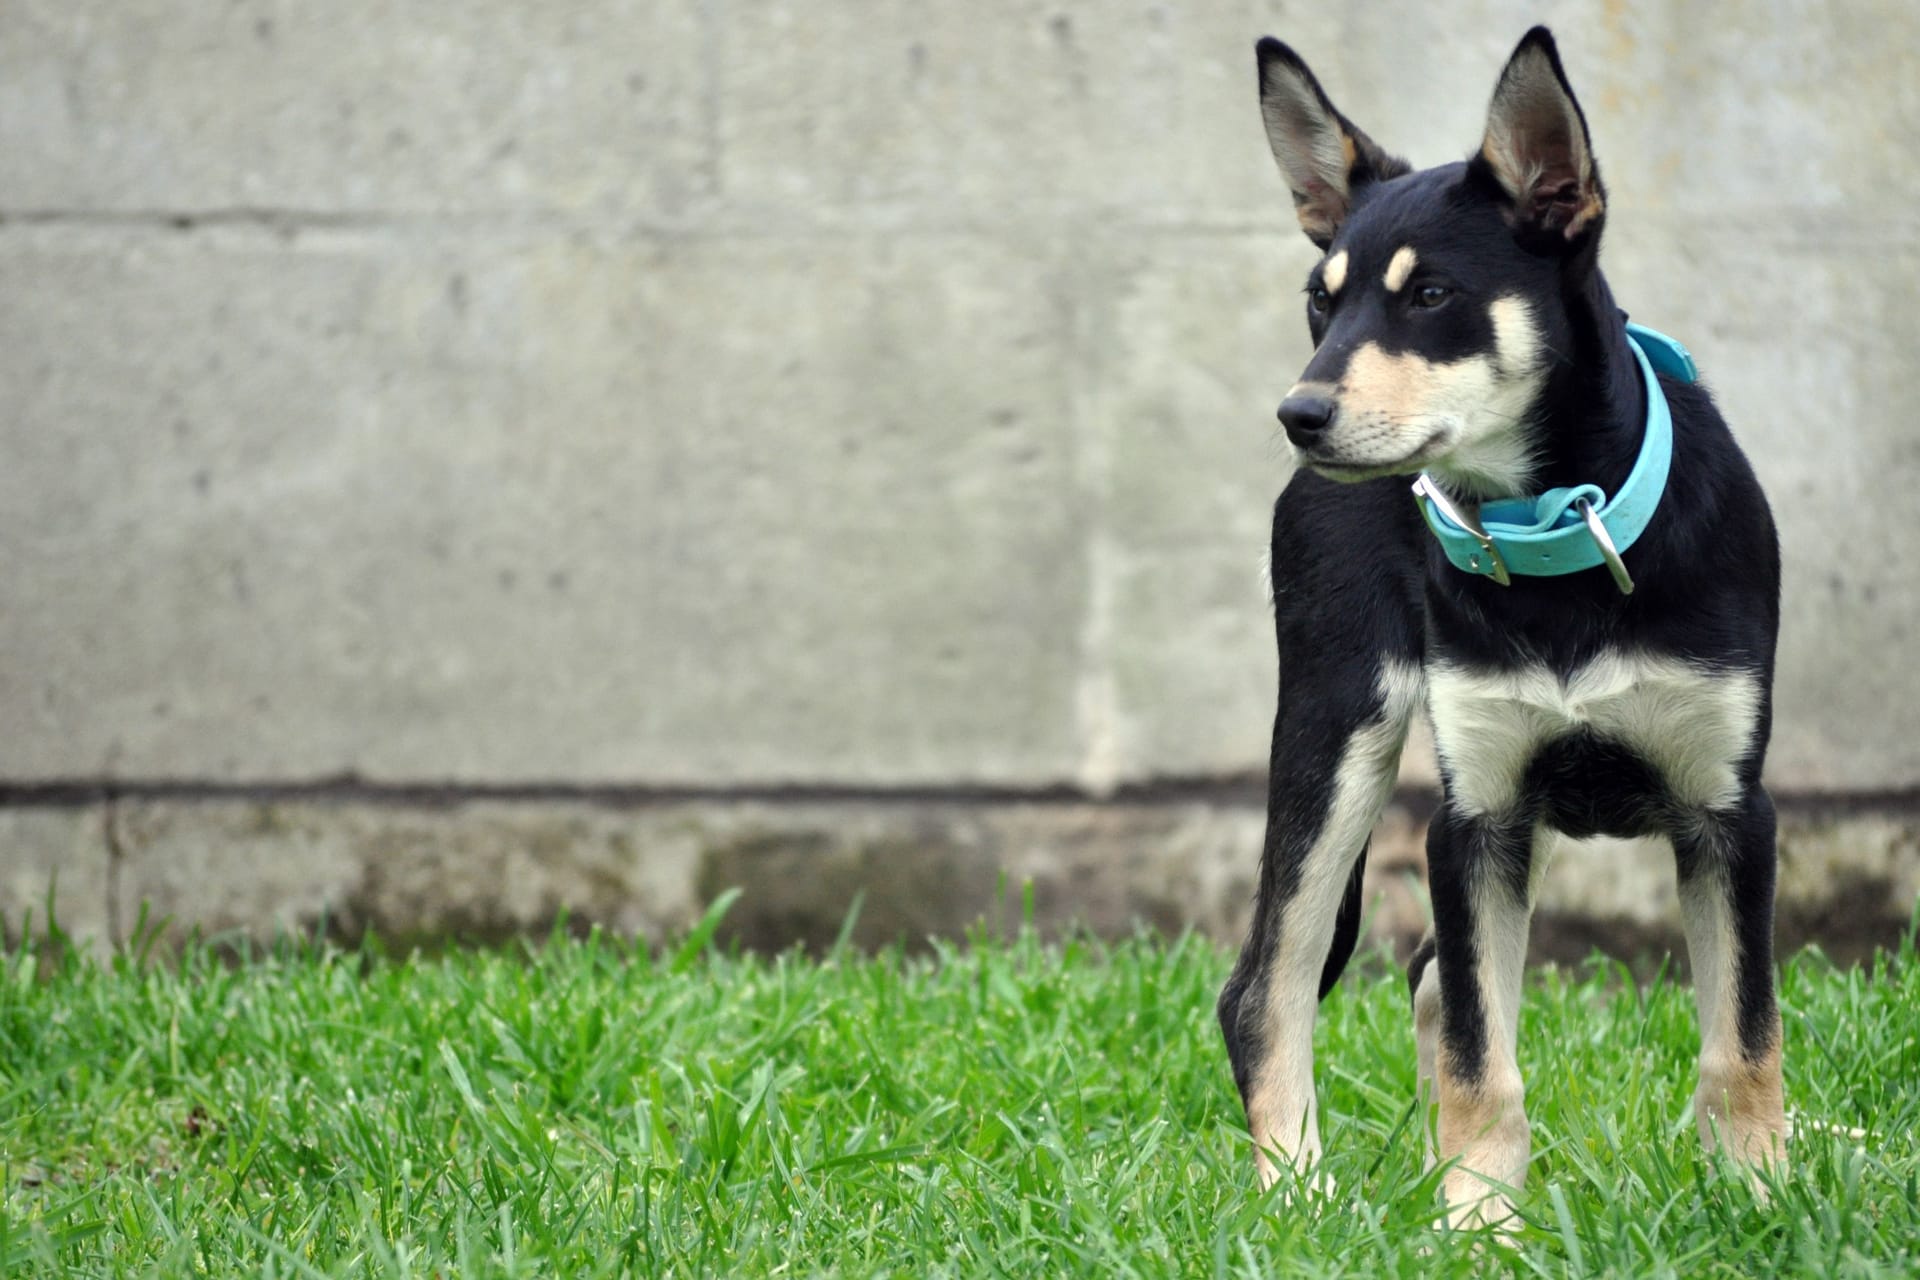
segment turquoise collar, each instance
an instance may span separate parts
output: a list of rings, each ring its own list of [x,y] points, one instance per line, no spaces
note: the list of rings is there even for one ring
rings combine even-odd
[[[1458,569],[1508,585],[1512,576],[1558,576],[1606,565],[1623,595],[1632,593],[1633,583],[1620,556],[1644,532],[1664,492],[1672,457],[1672,416],[1656,373],[1692,384],[1699,376],[1689,353],[1678,341],[1644,326],[1628,323],[1625,328],[1646,385],[1648,409],[1642,448],[1625,481],[1611,499],[1595,484],[1551,490],[1534,498],[1499,499],[1481,504],[1478,511],[1456,505],[1425,472],[1413,485],[1416,502],[1450,562]]]

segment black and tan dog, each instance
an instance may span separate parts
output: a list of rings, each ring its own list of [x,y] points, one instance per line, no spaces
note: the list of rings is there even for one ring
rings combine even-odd
[[[1702,1135],[1754,1164],[1784,1160],[1780,1027],[1772,959],[1775,818],[1759,777],[1768,736],[1780,580],[1776,533],[1757,479],[1678,345],[1627,325],[1596,263],[1607,207],[1585,124],[1548,31],[1524,37],[1497,82],[1483,142],[1467,161],[1419,171],[1384,151],[1337,111],[1299,56],[1271,38],[1258,44],[1260,100],[1268,136],[1305,232],[1325,253],[1307,278],[1306,311],[1316,351],[1278,412],[1302,465],[1277,503],[1271,547],[1280,665],[1267,828],[1253,925],[1218,1010],[1265,1182],[1312,1166],[1320,1154],[1311,1066],[1314,1014],[1355,946],[1367,836],[1392,786],[1409,720],[1424,707],[1431,717],[1445,790],[1427,842],[1434,931],[1409,965],[1422,1084],[1438,1102],[1438,1157],[1455,1162],[1442,1183],[1455,1220],[1504,1217],[1530,1157],[1516,1042],[1530,906],[1556,836],[1664,835],[1673,846],[1702,1030],[1696,1110]]]

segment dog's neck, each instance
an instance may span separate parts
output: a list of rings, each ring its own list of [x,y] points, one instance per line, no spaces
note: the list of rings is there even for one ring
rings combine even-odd
[[[1535,428],[1533,492],[1592,483],[1611,495],[1617,491],[1636,461],[1644,436],[1647,410],[1646,390],[1640,365],[1627,336],[1624,319],[1602,274],[1593,268],[1569,305],[1573,347],[1547,382]]]

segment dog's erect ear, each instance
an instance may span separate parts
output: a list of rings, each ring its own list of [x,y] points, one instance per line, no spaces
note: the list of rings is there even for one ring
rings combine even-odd
[[[1362,185],[1410,172],[1409,164],[1384,152],[1335,109],[1309,69],[1290,47],[1268,36],[1256,44],[1261,110],[1272,152],[1288,185],[1301,224],[1309,238],[1325,250],[1352,206],[1353,195]]]
[[[1503,71],[1492,98],[1485,136],[1475,163],[1488,171],[1511,202],[1509,220],[1518,230],[1571,242],[1596,229],[1604,213],[1604,192],[1594,161],[1584,116],[1567,81],[1550,31],[1538,25],[1524,36]]]

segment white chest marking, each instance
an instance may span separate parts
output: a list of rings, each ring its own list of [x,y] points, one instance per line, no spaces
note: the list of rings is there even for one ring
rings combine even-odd
[[[1621,652],[1603,655],[1563,681],[1544,667],[1504,670],[1468,669],[1437,661],[1428,670],[1430,702],[1437,752],[1449,776],[1449,800],[1463,812],[1473,815],[1502,812],[1517,801],[1524,770],[1539,749],[1555,739],[1582,730],[1631,749],[1658,770],[1673,798],[1692,808],[1721,808],[1738,799],[1738,765],[1748,755],[1762,696],[1758,681],[1752,674],[1714,671],[1671,657]]]

